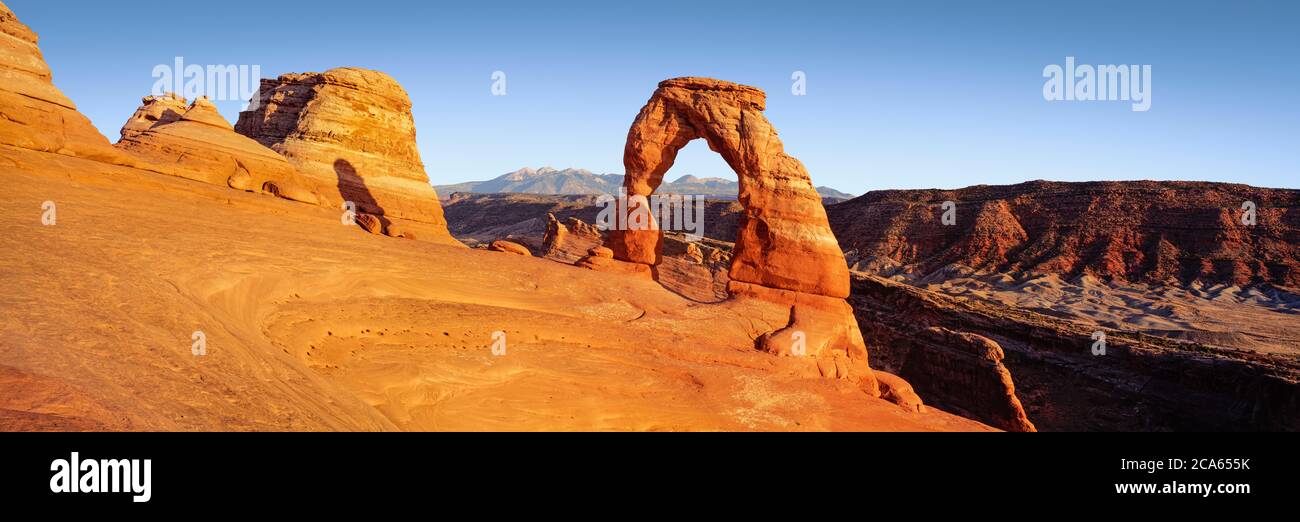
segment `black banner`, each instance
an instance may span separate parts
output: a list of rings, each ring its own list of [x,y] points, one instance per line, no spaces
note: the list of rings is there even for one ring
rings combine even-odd
[[[1297,463],[1292,436],[1281,434],[570,434],[157,433],[0,433],[5,470],[0,495],[7,505],[70,506],[152,511],[170,506],[207,506],[216,512],[291,500],[310,510],[328,510],[341,506],[419,506],[437,497],[447,510],[522,500],[563,509],[583,509],[593,497],[661,502],[716,502],[721,487],[779,503],[834,494],[863,499],[904,499],[919,496],[937,501],[1041,500],[1086,509],[1109,507],[1255,507],[1280,502],[1297,489],[1291,473]]]

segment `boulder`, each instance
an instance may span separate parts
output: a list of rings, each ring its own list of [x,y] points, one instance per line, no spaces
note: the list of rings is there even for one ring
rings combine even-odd
[[[355,218],[356,225],[369,233],[378,235],[383,234],[384,230],[383,222],[380,217],[372,214],[364,213],[358,213]]]
[[[390,223],[388,227],[386,227],[384,233],[390,237],[401,238],[414,239],[414,235],[413,235],[400,225],[396,223]]]
[[[497,240],[490,243],[489,250],[508,253],[525,256],[532,257],[532,254],[530,250],[522,245],[511,241],[503,240]]]
[[[583,257],[585,252],[603,243],[603,235],[598,228],[575,217],[570,217],[562,223],[553,213],[548,213],[545,234],[543,238],[542,256],[566,262],[575,262]]]

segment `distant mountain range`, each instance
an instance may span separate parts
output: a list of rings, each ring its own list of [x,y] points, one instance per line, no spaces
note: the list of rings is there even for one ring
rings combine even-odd
[[[597,174],[584,169],[542,167],[538,169],[523,168],[486,181],[474,181],[448,185],[434,186],[440,196],[446,197],[453,193],[520,193],[535,194],[580,195],[608,193],[615,194],[622,185],[624,176],[616,174]],[[720,198],[736,198],[739,188],[738,182],[721,178],[702,178],[686,175],[671,181],[665,181],[655,193],[701,195]],[[827,187],[816,187],[817,192],[824,198],[839,199],[850,199],[855,196]]]

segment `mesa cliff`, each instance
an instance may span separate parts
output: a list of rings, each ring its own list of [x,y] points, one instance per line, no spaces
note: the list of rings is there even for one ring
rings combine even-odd
[[[1058,274],[1068,278],[1082,276],[1150,283],[1193,282],[1241,285],[1266,283],[1300,288],[1300,190],[1256,188],[1244,185],[1201,182],[1108,181],[1073,183],[1035,181],[1006,186],[978,186],[955,190],[894,190],[873,192],[828,208],[830,223],[851,263],[860,269],[923,276],[946,266],[959,265],[978,271]],[[944,201],[955,202],[954,225],[942,225]],[[1243,205],[1254,204],[1254,225],[1243,224]]]

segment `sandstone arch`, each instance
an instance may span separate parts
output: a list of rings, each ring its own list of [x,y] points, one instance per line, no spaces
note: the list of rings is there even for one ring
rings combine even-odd
[[[785,153],[776,132],[763,115],[766,94],[757,88],[706,78],[679,78],[663,81],[637,117],[630,130],[624,152],[625,186],[629,196],[649,196],[658,188],[681,148],[694,139],[701,138],[730,165],[739,178],[739,201],[745,208],[739,224],[730,276],[735,281],[838,298],[849,296],[848,266],[829,227],[824,208],[802,163]],[[652,265],[658,263],[662,237],[658,230],[612,232],[609,245],[619,260]]]
[[[739,202],[744,206],[736,237],[728,290],[734,299],[761,299],[789,307],[788,324],[759,336],[755,347],[779,355],[808,355],[814,357],[821,375],[855,380],[867,394],[884,397],[911,409],[922,409],[920,401],[903,380],[883,373],[879,381],[867,364],[867,350],[847,299],[850,287],[847,263],[830,228],[824,207],[802,163],[785,153],[775,130],[763,115],[766,94],[757,88],[708,78],[686,77],[662,81],[630,127],[624,153],[625,186],[628,196],[649,196],[658,188],[681,148],[694,139],[702,139],[730,165],[739,178]],[[636,265],[656,265],[662,257],[662,231],[654,230],[611,230],[607,242],[616,259]],[[796,345],[802,346],[806,353],[791,353]]]

